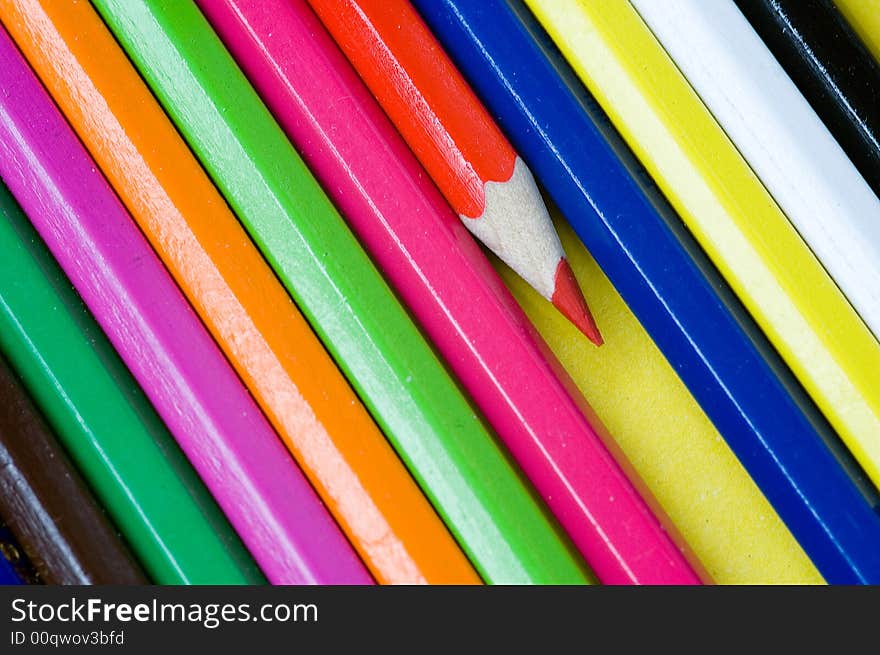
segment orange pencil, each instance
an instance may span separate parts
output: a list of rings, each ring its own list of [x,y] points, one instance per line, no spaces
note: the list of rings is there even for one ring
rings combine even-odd
[[[0,0],[0,17],[141,228],[377,580],[383,583],[479,583],[479,578],[305,321],[91,6],[74,0]]]
[[[603,341],[574,276],[531,173],[412,6],[405,0],[308,0],[320,18],[467,228],[573,323],[598,346]]]

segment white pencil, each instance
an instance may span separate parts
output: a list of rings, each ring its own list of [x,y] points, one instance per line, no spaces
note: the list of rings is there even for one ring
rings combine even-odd
[[[664,0],[631,0],[634,6],[727,134],[876,337],[880,335],[880,199],[877,198],[820,119],[731,0]]]

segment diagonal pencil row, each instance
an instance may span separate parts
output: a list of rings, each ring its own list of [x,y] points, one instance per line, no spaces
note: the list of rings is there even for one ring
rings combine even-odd
[[[31,564],[44,582],[140,580],[168,583],[692,584],[706,582],[876,583],[879,579],[880,356],[872,293],[880,202],[872,188],[871,99],[857,87],[876,74],[877,62],[839,16],[851,52],[817,73],[796,58],[806,48],[822,53],[823,29],[780,35],[772,23],[837,10],[818,0],[809,6],[727,0],[711,11],[690,0],[669,3],[515,0],[292,0],[0,0],[0,351],[9,364],[3,389],[30,417],[3,422],[4,484],[16,490],[0,511],[29,562],[0,570],[10,583],[28,578]],[[58,476],[79,477],[80,501],[101,523],[92,540],[58,529],[73,511],[32,489]],[[44,470],[17,446],[39,432],[61,468]]]
[[[725,285],[594,101],[580,85],[524,6],[500,1],[478,3],[448,1],[414,3],[538,175],[590,251],[670,361],[739,458],[829,582],[864,582],[878,575],[880,526],[875,510],[877,490],[860,483],[860,472],[831,430]]]
[[[363,243],[507,447],[602,581],[694,581],[686,563],[602,444],[609,439],[602,427],[565,387],[564,374],[535,333],[478,248],[464,233],[464,228],[423,177],[402,142],[304,2],[203,2],[201,5],[267,103]],[[225,21],[235,16],[248,27],[237,33],[257,35],[245,44],[233,39]],[[333,137],[344,128],[349,132],[345,140]],[[396,188],[393,196],[383,191],[390,182]],[[629,518],[625,524],[617,519],[621,513]],[[284,16],[281,29],[274,17]],[[310,78],[324,83],[307,85]]]
[[[0,187],[0,345],[57,437],[81,471],[151,578],[159,584],[228,584],[257,583],[264,580],[248,554],[141,391],[5,187]]]

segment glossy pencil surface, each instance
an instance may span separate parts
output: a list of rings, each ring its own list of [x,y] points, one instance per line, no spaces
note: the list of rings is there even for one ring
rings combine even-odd
[[[603,445],[609,437],[581,397],[572,397],[559,376],[565,376],[470,236],[422,172],[420,166],[304,0],[289,2],[230,0],[224,3],[207,0],[201,3],[280,122],[419,321],[586,558],[602,582],[685,583],[699,581]]]
[[[189,458],[270,581],[293,583],[369,583],[371,578],[307,482],[100,173],[4,30],[0,35],[0,78],[8,94],[0,97],[0,173]]]
[[[0,347],[16,370],[28,392],[153,581],[158,584],[254,584],[266,581],[138,386],[6,188],[0,184]]]
[[[694,399],[676,373],[555,207],[548,201],[548,207],[577,277],[605,320],[606,345],[598,349],[589,344],[579,333],[508,268],[496,260],[495,264],[514,295],[606,426],[716,584],[822,584],[821,576]]]
[[[381,581],[453,583],[478,580],[467,561],[273,273],[90,5],[70,1],[6,0],[0,4],[2,19],[156,250],[367,565]]]
[[[637,0],[634,4],[728,135],[832,275],[877,337],[876,323],[880,309],[880,288],[871,288],[872,282],[880,285],[880,203],[811,108],[787,77],[732,2],[716,2],[710,7],[698,0],[669,0],[659,12],[656,4]],[[846,444],[876,485],[880,485],[880,422],[876,397],[879,393],[880,359],[876,345],[857,354],[870,376],[863,382],[873,400],[873,421],[840,433]],[[852,413],[839,399],[834,404],[851,419],[865,419],[863,406],[854,404]],[[804,274],[795,270],[796,281]],[[731,95],[730,87],[739,91]]]
[[[594,342],[601,345],[601,338],[574,277],[532,175],[407,0],[309,0],[310,4],[467,228],[484,244],[527,280],[541,295],[552,302]]]
[[[583,81],[727,281],[825,415],[847,443],[868,443],[871,434],[880,434],[880,346],[736,148],[627,0],[606,0],[600,4],[572,0],[529,0],[528,4]],[[672,3],[666,3],[664,11],[671,11]]]
[[[0,516],[7,524],[42,580],[49,584],[145,584],[148,580],[70,462],[17,378],[4,359],[0,358]]]
[[[165,107],[327,347],[402,456],[410,461],[446,457],[442,444],[453,438],[463,444],[488,440],[487,431],[437,357],[360,246],[195,5],[188,2],[121,2],[98,0],[94,2]],[[502,551],[506,563],[518,576],[516,558]],[[571,575],[572,560],[562,559],[562,567]]]
[[[874,512],[875,496],[850,476],[858,467],[842,467],[849,457],[746,315],[599,110],[523,7],[498,1],[418,0],[415,4],[494,115],[622,295],[827,580],[856,582],[880,579],[880,554],[874,546],[880,538],[880,517]]]
[[[534,583],[582,583],[588,580],[581,558],[570,551],[570,544],[556,535],[556,526],[542,514],[544,510],[489,433],[475,439],[449,435],[423,444],[391,434],[389,438],[397,447],[485,580],[497,584]],[[348,71],[347,65],[304,3],[265,2],[209,1],[198,4],[259,90],[299,87],[306,74],[320,94],[334,94],[343,91],[319,82],[331,70]],[[394,131],[389,127],[374,133],[381,138],[360,143],[362,150],[353,150],[361,121],[351,119],[349,111],[340,109],[340,125],[350,124],[350,134],[331,143],[325,133],[315,132],[313,143],[327,143],[331,149],[338,146],[340,158],[361,160],[374,148],[382,149],[385,134]],[[301,147],[302,154],[328,189],[347,189],[355,175],[328,169],[329,159],[320,162],[313,147]],[[388,187],[401,188],[380,155],[370,160]],[[271,107],[286,107],[290,96],[271,92],[265,95]],[[319,55],[330,47],[341,67],[328,68]],[[271,61],[277,62],[285,79],[275,79],[267,65]],[[310,137],[297,130],[295,145],[302,146]],[[276,114],[286,127],[291,114],[285,109]],[[313,109],[313,97],[296,96]],[[339,202],[339,208],[348,214],[349,204]],[[354,94],[351,99],[359,105],[363,96]],[[398,202],[401,214],[406,213],[406,203]],[[314,112],[316,126],[326,125]],[[294,51],[299,65],[291,66]],[[303,114],[303,125],[310,123]],[[376,108],[372,115],[382,115]]]
[[[737,5],[822,120],[875,193],[880,197],[880,64],[872,55],[831,0],[735,0]]]

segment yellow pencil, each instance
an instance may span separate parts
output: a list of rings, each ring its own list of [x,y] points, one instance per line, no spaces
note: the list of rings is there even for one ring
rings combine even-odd
[[[598,415],[614,434],[617,443],[716,584],[823,584],[823,579],[628,307],[551,203],[547,203],[573,270],[602,320],[605,345],[597,350],[581,333],[499,260],[492,260],[502,277]]]
[[[607,0],[599,4],[582,0],[525,0],[746,307],[874,482],[880,485],[880,346],[816,259],[627,0]]]

